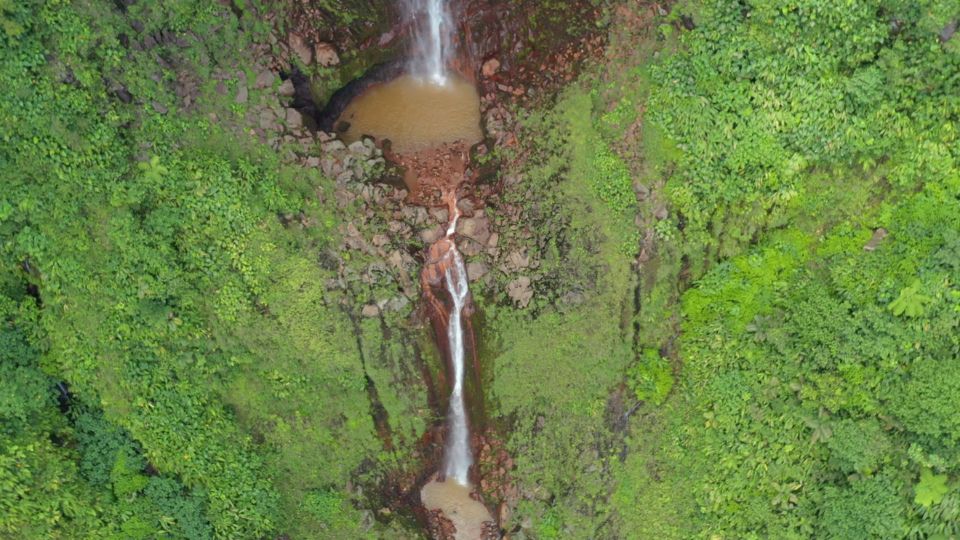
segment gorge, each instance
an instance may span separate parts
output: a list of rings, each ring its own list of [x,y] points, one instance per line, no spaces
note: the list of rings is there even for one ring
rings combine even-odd
[[[198,2],[194,0],[0,1],[0,538],[156,540],[682,540],[693,539],[954,540],[960,536],[960,388],[960,43],[956,0],[746,0],[302,0]]]
[[[429,526],[438,538],[452,537],[458,540],[475,540],[499,537],[497,522],[484,505],[472,479],[480,477],[472,468],[474,461],[473,445],[481,438],[472,436],[465,381],[467,369],[479,367],[467,363],[468,357],[476,358],[476,351],[468,352],[467,347],[476,347],[475,336],[465,337],[474,328],[468,319],[474,311],[470,294],[466,267],[455,242],[461,213],[458,191],[463,187],[470,160],[463,150],[480,141],[480,103],[474,84],[462,74],[449,72],[454,28],[447,0],[404,0],[401,4],[412,29],[411,44],[406,73],[368,88],[347,105],[336,124],[344,126],[343,137],[348,143],[370,136],[379,145],[389,149],[388,158],[407,168],[405,175],[411,204],[430,200],[445,206],[449,217],[443,236],[428,247],[421,279],[425,306],[434,325],[436,343],[445,362],[450,389],[443,434],[443,453],[439,468],[419,493],[429,517]]]

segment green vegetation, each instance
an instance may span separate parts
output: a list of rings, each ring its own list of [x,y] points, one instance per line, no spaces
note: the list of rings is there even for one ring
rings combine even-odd
[[[476,248],[488,274],[475,285],[486,417],[509,454],[509,517],[501,526],[518,539],[960,539],[960,109],[960,39],[944,32],[960,15],[953,0],[749,0],[680,0],[670,10],[606,1],[607,54],[534,111],[515,106],[518,144],[496,149],[503,189],[485,207],[499,245]],[[0,538],[210,539],[411,538],[421,534],[403,505],[431,450],[422,442],[441,411],[430,410],[425,380],[440,364],[415,313],[416,276],[392,273],[424,246],[417,234],[434,223],[382,209],[371,187],[353,179],[368,200],[296,160],[327,157],[318,145],[305,149],[281,134],[262,144],[259,98],[277,99],[279,80],[252,85],[281,36],[316,25],[311,44],[346,29],[350,45],[379,38],[382,2],[314,1],[319,20],[277,12],[257,1],[230,3],[0,0],[0,522]],[[530,30],[569,40],[595,31],[590,16],[569,21],[568,2],[550,2],[525,14]],[[366,67],[378,52],[344,49],[341,67],[304,67],[322,97]],[[532,40],[502,61],[502,76],[536,49]],[[518,283],[533,293],[528,305],[513,298]]]
[[[627,538],[950,538],[958,535],[953,479],[960,470],[955,449],[957,407],[947,396],[957,390],[958,275],[952,245],[960,227],[956,80],[946,74],[960,63],[953,46],[938,42],[937,33],[950,19],[944,3],[853,2],[842,6],[817,2],[756,3],[738,11],[721,2],[689,2],[676,6],[670,20],[689,15],[697,30],[680,32],[677,51],[651,70],[656,83],[648,105],[652,120],[672,137],[683,152],[665,186],[679,228],[665,257],[686,261],[691,277],[703,276],[682,296],[679,344],[680,377],[670,399],[635,426],[623,477],[613,497]],[[871,241],[873,230],[882,227],[890,236]]]
[[[277,154],[229,129],[244,116],[246,105],[224,100],[210,87],[201,86],[194,110],[179,111],[177,69],[204,74],[238,65],[257,30],[238,31],[229,10],[186,2],[138,3],[123,14],[111,3],[25,2],[3,6],[5,27],[0,58],[0,177],[0,245],[3,336],[0,367],[4,371],[0,535],[12,538],[259,538],[282,530],[301,538],[370,536],[348,484],[376,483],[381,447],[372,423],[363,369],[350,321],[324,283],[333,273],[316,265],[317,252],[332,245],[337,217],[313,195],[331,184],[314,173],[281,164]],[[206,36],[210,41],[161,45],[164,62],[151,52],[129,50],[130,19],[151,31]],[[284,228],[276,215],[302,214],[309,228]],[[66,413],[57,410],[57,396],[65,401]],[[136,99],[119,99],[120,88]],[[367,476],[357,476],[363,460]]]
[[[545,262],[531,273],[547,284],[533,321],[511,320],[499,308],[493,321],[503,353],[496,357],[492,398],[509,421],[520,487],[530,493],[513,519],[533,538],[953,538],[959,534],[956,400],[960,359],[957,254],[960,178],[957,159],[958,97],[956,44],[937,37],[955,14],[943,3],[856,2],[840,5],[810,1],[742,4],[690,1],[635,33],[611,25],[612,64],[581,79],[594,99],[569,91],[548,113],[529,130],[540,135],[523,175],[534,238],[526,245]],[[633,305],[632,279],[591,281],[589,268],[628,268],[628,261],[596,247],[611,237],[635,245],[633,190],[640,199],[640,243],[639,301]],[[594,415],[576,416],[566,402],[593,395]],[[591,300],[571,306],[559,300],[586,281]],[[599,200],[584,207],[564,199],[574,185]],[[623,409],[616,404],[624,395],[609,370],[616,368],[631,397]],[[629,332],[617,307],[634,308],[635,333]],[[550,418],[562,416],[565,442],[552,435]],[[592,342],[599,332],[588,322],[604,321],[603,347]],[[630,414],[629,433],[618,432],[618,414]],[[553,252],[566,268],[552,276]]]

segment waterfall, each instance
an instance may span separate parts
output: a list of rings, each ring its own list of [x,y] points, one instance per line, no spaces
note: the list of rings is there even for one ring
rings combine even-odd
[[[462,319],[462,314],[469,291],[467,277],[462,257],[453,241],[459,214],[454,198],[453,215],[446,234],[450,246],[447,256],[451,260],[445,271],[445,281],[446,287],[453,301],[453,307],[448,319],[447,332],[451,361],[454,372],[454,383],[448,411],[448,436],[444,467],[446,477],[451,478],[461,485],[469,485],[468,473],[473,461],[469,438],[469,429],[463,393],[465,353],[464,334]]]
[[[414,45],[413,55],[410,62],[410,70],[416,76],[441,86],[445,85],[447,81],[446,67],[451,45],[450,34],[451,20],[447,5],[447,0],[405,0],[404,5],[415,22]]]

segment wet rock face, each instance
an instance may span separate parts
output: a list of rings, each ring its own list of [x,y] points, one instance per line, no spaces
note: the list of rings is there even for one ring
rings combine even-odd
[[[393,2],[384,2],[377,0],[352,0],[348,2],[340,0],[284,0],[280,3],[288,4],[288,8],[277,7],[276,10],[285,13],[285,26],[290,33],[297,36],[302,44],[301,52],[320,62],[330,60],[325,46],[335,44],[341,51],[354,50],[378,43],[382,34],[388,32],[397,19],[397,13]]]
[[[428,513],[427,517],[428,523],[427,529],[430,537],[436,540],[455,540],[456,529],[451,520],[444,516],[442,510],[435,510]]]
[[[554,17],[561,21],[556,23],[533,24],[534,21],[543,21],[551,19],[546,11],[559,9],[539,0],[462,0],[453,16],[460,22],[458,37],[460,56],[458,62],[462,72],[479,73],[486,77],[492,77],[502,69],[506,71],[518,69],[522,63],[532,63],[541,61],[571,40],[572,36],[592,26],[597,13],[591,1],[571,0],[562,4],[562,17]]]

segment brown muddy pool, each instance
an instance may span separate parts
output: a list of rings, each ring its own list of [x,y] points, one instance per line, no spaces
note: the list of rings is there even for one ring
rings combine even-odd
[[[421,489],[421,500],[428,511],[440,510],[445,517],[451,521],[456,529],[455,540],[478,540],[482,537],[483,525],[487,522],[493,522],[494,518],[483,504],[473,499],[470,495],[471,489],[452,480],[441,482],[433,480]]]
[[[368,135],[380,140],[387,139],[391,141],[393,151],[399,153],[413,153],[457,141],[464,141],[470,144],[477,142],[482,138],[480,123],[479,96],[474,85],[462,78],[450,76],[443,87],[407,74],[393,80],[371,88],[350,103],[339,118],[338,123],[349,122],[349,129],[340,135],[348,144]]]

